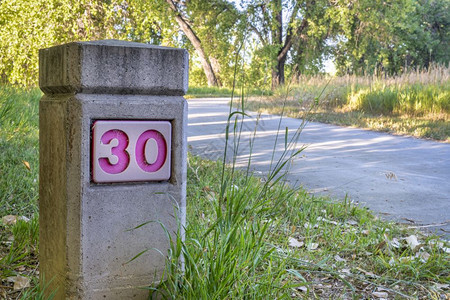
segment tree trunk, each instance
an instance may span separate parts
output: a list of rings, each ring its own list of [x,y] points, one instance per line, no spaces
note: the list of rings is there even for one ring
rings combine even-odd
[[[274,0],[275,11],[276,15],[275,14],[276,26],[272,33],[272,44],[277,44],[281,47],[278,53],[277,57],[277,61],[276,65],[272,69],[272,90],[279,86],[284,84],[284,66],[285,58],[282,60],[280,60],[280,54],[284,47],[282,47],[282,26],[283,28],[282,19],[282,0]]]
[[[305,29],[308,25],[306,18],[304,18],[300,26],[293,32],[292,28],[289,27],[287,33],[283,47],[278,51],[277,60],[277,65],[273,68],[272,73],[272,89],[276,88],[277,86],[285,84],[285,76],[284,72],[285,68],[285,64],[287,57],[287,55],[294,41],[294,35],[298,40],[298,37]],[[296,16],[293,14],[290,21],[289,25],[292,24],[293,18]],[[298,7],[297,9],[297,5],[294,9],[295,15]]]
[[[285,66],[286,56],[284,56],[284,58],[280,60],[277,60],[277,64],[276,65],[272,70],[272,90],[279,86],[281,86],[285,84]]]
[[[196,34],[188,23],[183,17],[175,5],[172,0],[165,0],[169,5],[170,9],[175,13],[175,18],[181,29],[190,41],[199,57],[208,82],[208,86],[218,86],[218,81],[210,61],[203,48],[200,40]]]

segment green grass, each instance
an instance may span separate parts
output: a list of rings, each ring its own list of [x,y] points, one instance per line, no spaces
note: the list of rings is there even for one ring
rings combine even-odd
[[[437,299],[445,296],[445,285],[450,283],[450,265],[449,244],[434,236],[424,234],[394,223],[381,220],[364,208],[353,205],[347,198],[341,201],[314,197],[301,189],[294,189],[284,184],[278,176],[255,177],[248,173],[224,166],[222,162],[213,162],[189,155],[187,194],[187,222],[185,240],[174,238],[167,260],[165,279],[157,286],[148,287],[153,291],[169,299],[278,298],[318,298],[323,299],[374,298],[374,293],[387,293],[390,299],[418,298]],[[38,91],[24,91],[7,88],[1,88],[1,109],[9,108],[1,117],[0,146],[10,154],[1,158],[0,192],[2,204],[1,217],[7,214],[31,216],[31,221],[19,221],[14,225],[0,225],[0,253],[1,279],[0,298],[43,299],[41,286],[37,285],[37,255],[38,249],[37,198],[38,146],[37,109]],[[32,287],[14,292],[7,278],[20,275],[29,278]],[[405,238],[416,236],[421,244],[412,249]],[[184,259],[184,269],[180,264],[180,258]],[[31,171],[22,162],[28,161]]]
[[[450,283],[450,256],[446,244],[440,244],[437,236],[428,236],[405,227],[378,219],[367,209],[353,205],[349,200],[337,201],[326,198],[315,198],[302,189],[293,189],[280,182],[273,185],[263,178],[249,177],[243,172],[226,169],[229,180],[226,187],[224,202],[220,201],[222,163],[208,161],[189,155],[188,182],[188,198],[186,240],[176,239],[167,261],[166,280],[152,289],[170,299],[279,298],[297,297],[306,299],[315,298],[326,299],[371,298],[376,291],[388,292],[389,299],[412,297],[438,298],[439,293],[445,294],[435,286]],[[412,250],[404,238],[416,236],[421,244]],[[185,270],[178,265],[181,257],[184,261]],[[297,247],[289,244],[294,240],[298,242]]]
[[[38,153],[39,149],[38,134],[38,104],[41,93],[38,89],[28,90],[21,90],[10,87],[0,87],[0,198],[0,216],[11,214],[16,215],[24,215],[29,217],[33,214],[37,212],[37,200],[39,167],[38,162],[39,157]]]

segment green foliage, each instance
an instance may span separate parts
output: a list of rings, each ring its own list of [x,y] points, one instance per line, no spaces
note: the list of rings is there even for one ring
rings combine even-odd
[[[126,19],[121,26],[121,32],[123,30],[128,39],[137,42],[154,44],[158,45],[163,44],[169,46],[177,46],[177,31],[175,28],[176,24],[170,19],[167,7],[165,1],[130,0],[123,2],[123,14]]]
[[[38,0],[34,1],[14,0],[5,0],[0,2],[0,49],[0,83],[6,83],[24,86],[36,86],[38,78],[38,50],[63,43],[74,41],[120,37],[116,25],[121,19],[121,9],[118,1],[94,1],[84,0],[80,1],[58,0]]]
[[[306,1],[280,0],[262,1],[248,0],[237,2],[222,0],[197,0],[193,1],[173,1],[181,16],[186,19],[198,38],[221,87],[232,87],[235,67],[242,68],[246,71],[240,77],[249,85],[266,89],[271,86],[272,77],[282,72],[285,63],[286,75],[292,78],[307,74],[313,75],[322,72],[324,59],[334,58],[340,74],[399,74],[411,69],[427,68],[434,63],[448,64],[450,60],[449,51],[450,6],[448,0],[346,0],[330,1],[326,0]],[[201,86],[207,83],[203,65],[190,40],[180,32],[180,28],[175,19],[177,14],[171,11],[166,0],[87,1],[51,0],[46,1],[2,0],[0,7],[0,82],[22,86],[36,86],[38,78],[38,49],[74,41],[114,38],[154,44],[187,48],[190,53],[190,83],[195,86]],[[280,50],[287,48],[287,56],[280,58]]]
[[[386,74],[391,75],[398,74],[412,68],[427,68],[433,63],[448,64],[450,59],[448,52],[449,37],[450,11],[449,2],[444,0],[423,1],[409,0],[382,1],[362,0],[360,1],[350,1],[348,5],[349,9],[341,9],[342,23],[342,35],[336,37],[338,44],[334,51],[337,61],[337,66],[340,74],[352,73],[357,74]]]

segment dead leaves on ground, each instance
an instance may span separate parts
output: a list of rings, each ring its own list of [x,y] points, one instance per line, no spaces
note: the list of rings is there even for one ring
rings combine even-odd
[[[431,259],[435,259],[436,252],[447,255],[450,251],[448,242],[436,239],[429,239],[426,235],[419,232],[402,236],[399,232],[397,237],[387,229],[381,236],[377,231],[376,226],[365,228],[357,220],[351,219],[343,221],[337,221],[319,216],[312,220],[306,221],[301,224],[291,225],[285,231],[287,235],[287,250],[292,256],[292,253],[299,253],[299,259],[312,266],[314,271],[310,274],[307,268],[303,271],[298,270],[304,278],[310,277],[311,282],[302,283],[292,295],[293,297],[312,298],[337,298],[350,299],[352,295],[347,282],[354,287],[356,294],[365,299],[391,299],[413,297],[419,299],[429,299],[431,294],[436,295],[437,299],[450,299],[449,284],[430,281],[426,283],[419,281],[413,283],[414,287],[401,283],[391,284],[388,275],[373,267],[370,262],[366,265],[367,258],[371,256],[387,257],[389,263],[387,268],[403,265],[402,268],[408,268],[407,264],[412,263],[416,266],[424,265]],[[329,249],[331,245],[335,247],[323,234],[320,228],[331,225],[339,227],[342,233],[351,232],[367,238],[373,237],[374,244],[361,253],[349,253],[345,250],[338,253]],[[320,262],[325,262],[322,270]],[[324,276],[328,273],[336,276]],[[328,252],[333,257],[327,257]],[[316,266],[315,261],[319,261]]]
[[[37,252],[26,250],[19,248],[13,251],[15,242],[11,228],[21,220],[28,223],[30,219],[24,216],[8,215],[1,218],[0,235],[0,299],[19,299],[25,289],[32,287],[32,278],[38,276],[39,272],[37,268],[38,263],[37,258]]]

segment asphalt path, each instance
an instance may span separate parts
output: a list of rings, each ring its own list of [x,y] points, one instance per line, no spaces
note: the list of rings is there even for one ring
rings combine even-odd
[[[385,218],[430,230],[449,238],[450,234],[450,144],[441,143],[409,137],[399,136],[346,127],[310,122],[303,128],[296,145],[296,149],[307,146],[294,160],[285,179],[293,185],[301,185],[311,193],[329,196],[333,198],[342,199],[347,196],[349,200],[369,208]],[[230,135],[228,146],[229,161],[235,151],[237,166],[247,167],[251,151],[251,169],[257,173],[267,174],[271,170],[286,149],[285,131],[288,127],[288,143],[294,138],[296,130],[302,127],[302,120],[282,117],[271,115],[250,113],[250,117],[245,117],[243,122],[238,124],[238,130],[242,125],[238,149],[235,148],[233,134]],[[191,153],[210,159],[222,159],[225,147],[225,133],[229,110],[229,99],[208,99],[188,99],[189,107],[188,143]],[[230,132],[234,130],[233,123]]]

